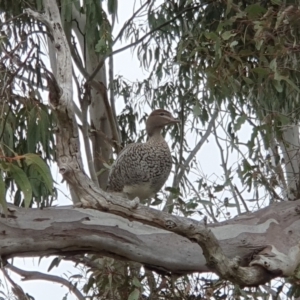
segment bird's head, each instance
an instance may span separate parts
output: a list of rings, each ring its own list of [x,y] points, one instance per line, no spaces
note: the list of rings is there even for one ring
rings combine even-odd
[[[151,136],[156,132],[160,132],[160,130],[164,127],[168,125],[179,123],[180,123],[180,120],[173,117],[173,116],[169,111],[162,109],[157,109],[152,112],[149,116],[146,122],[146,130],[149,136]]]

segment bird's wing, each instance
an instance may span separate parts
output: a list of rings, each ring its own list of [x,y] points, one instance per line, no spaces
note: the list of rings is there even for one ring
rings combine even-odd
[[[144,144],[140,143],[130,144],[122,150],[112,166],[110,170],[108,181],[108,185],[107,189],[113,191],[122,191],[125,185],[132,185],[149,180],[149,174],[145,170],[146,168],[144,158],[145,155]]]

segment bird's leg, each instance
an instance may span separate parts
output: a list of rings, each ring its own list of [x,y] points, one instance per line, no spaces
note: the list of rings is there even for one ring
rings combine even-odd
[[[150,207],[151,202],[151,198],[147,198],[145,201],[146,206],[149,207]]]
[[[137,197],[136,197],[132,200],[130,200],[130,202],[131,208],[136,209],[138,206],[140,202],[140,199]]]

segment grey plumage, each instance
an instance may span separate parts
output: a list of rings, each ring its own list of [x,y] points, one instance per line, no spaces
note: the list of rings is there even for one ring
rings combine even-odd
[[[111,192],[116,192],[130,199],[137,197],[142,200],[152,197],[160,190],[166,181],[170,173],[172,165],[172,160],[170,151],[168,145],[161,134],[161,129],[167,125],[178,123],[179,121],[173,117],[171,113],[165,110],[159,109],[152,112],[147,120],[146,127],[148,138],[147,143],[137,143],[131,144],[123,149],[112,166],[109,174],[107,190]]]

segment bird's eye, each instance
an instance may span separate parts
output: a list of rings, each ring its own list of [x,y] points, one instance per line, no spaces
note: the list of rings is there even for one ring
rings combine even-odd
[[[159,114],[162,116],[164,116],[166,114],[162,112],[162,113]]]

